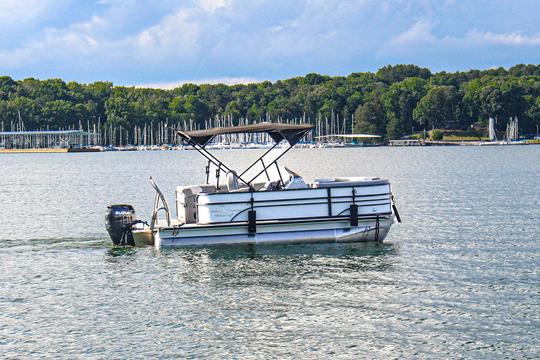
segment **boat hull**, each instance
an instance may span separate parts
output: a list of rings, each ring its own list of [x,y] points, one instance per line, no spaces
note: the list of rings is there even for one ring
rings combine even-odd
[[[351,226],[349,218],[335,219],[322,219],[318,220],[289,222],[277,221],[257,224],[257,231],[249,234],[247,223],[212,225],[194,225],[178,227],[168,227],[158,228],[155,235],[155,248],[182,246],[227,244],[260,244],[293,243],[340,242],[352,242],[383,241],[386,237],[394,220],[393,214],[372,218],[359,218],[357,226]]]

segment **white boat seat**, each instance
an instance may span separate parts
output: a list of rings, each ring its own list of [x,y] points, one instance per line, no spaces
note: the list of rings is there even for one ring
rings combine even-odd
[[[201,184],[203,185],[181,186],[176,187],[176,203],[177,217],[180,222],[188,224],[191,223],[195,223],[197,220],[196,196],[201,193],[216,193],[216,186],[211,184]]]

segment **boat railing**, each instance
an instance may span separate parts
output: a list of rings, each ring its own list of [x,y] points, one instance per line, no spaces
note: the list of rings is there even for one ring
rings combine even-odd
[[[234,193],[198,194],[196,206],[198,223],[213,223],[247,221],[249,212],[254,210],[258,212],[257,216],[258,220],[289,220],[293,218],[340,218],[348,217],[355,218],[378,215],[387,215],[392,213],[392,204],[390,188],[388,183],[380,183],[373,186],[362,186],[313,188],[286,190],[272,192]],[[205,197],[201,203],[200,196]]]
[[[163,194],[151,176],[150,179],[150,183],[156,192],[154,200],[154,204],[151,222],[150,227],[153,231],[155,224],[158,220],[158,213],[164,210],[167,223],[167,227],[171,225],[171,220],[169,207],[167,202]]]

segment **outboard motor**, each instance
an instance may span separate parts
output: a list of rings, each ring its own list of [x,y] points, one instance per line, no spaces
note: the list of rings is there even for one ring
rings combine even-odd
[[[108,206],[105,218],[105,227],[109,234],[114,245],[119,245],[123,246],[127,245],[131,246],[135,245],[132,233],[131,231],[132,225],[136,220],[135,212],[134,208],[130,205],[118,204],[120,205],[112,205]]]

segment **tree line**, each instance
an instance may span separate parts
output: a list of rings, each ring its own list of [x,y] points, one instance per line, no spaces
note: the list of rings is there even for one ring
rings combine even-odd
[[[388,139],[395,139],[425,129],[467,130],[471,125],[485,126],[489,117],[497,118],[497,128],[503,131],[510,117],[519,117],[521,133],[535,134],[540,123],[540,65],[519,64],[507,69],[472,70],[463,72],[432,72],[428,69],[413,65],[386,66],[375,72],[353,73],[347,76],[327,76],[313,73],[291,79],[242,85],[203,85],[187,84],[168,90],[115,86],[110,82],[98,82],[83,84],[55,79],[41,80],[33,79],[15,80],[7,76],[0,77],[0,120],[6,129],[21,117],[27,130],[77,128],[88,123],[127,128],[159,123],[189,124],[196,128],[203,128],[210,118],[221,117],[251,122],[301,119],[313,123],[334,117],[345,119],[355,127],[351,131],[383,135]]]

